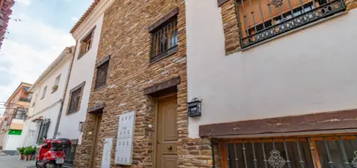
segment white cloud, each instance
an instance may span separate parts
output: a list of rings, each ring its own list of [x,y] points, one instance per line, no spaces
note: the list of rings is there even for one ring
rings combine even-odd
[[[0,102],[5,101],[18,85],[21,81],[28,82],[34,82],[45,69],[62,51],[65,47],[73,45],[74,41],[69,33],[60,30],[54,27],[47,25],[40,21],[24,17],[22,22],[10,22],[10,37],[4,41],[0,54],[0,69],[2,71],[6,70],[7,73],[1,73],[0,78],[7,79],[11,79],[8,85],[0,85]],[[1,65],[1,63],[5,64],[7,66]],[[0,113],[2,112],[0,106]]]
[[[19,0],[15,1],[23,5],[27,6],[31,4],[31,0]]]
[[[77,17],[71,17],[71,19],[74,23],[78,21],[80,19]]]

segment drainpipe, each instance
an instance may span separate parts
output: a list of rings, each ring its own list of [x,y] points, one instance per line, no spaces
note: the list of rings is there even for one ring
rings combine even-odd
[[[53,137],[54,139],[58,137],[57,136],[59,128],[61,118],[63,111],[64,104],[67,93],[69,82],[72,70],[76,52],[78,43],[78,41],[76,41],[76,44],[74,48],[73,53],[72,59],[70,65],[69,71],[67,77],[67,79],[64,91],[63,98],[61,102],[61,104],[57,119],[54,133]]]

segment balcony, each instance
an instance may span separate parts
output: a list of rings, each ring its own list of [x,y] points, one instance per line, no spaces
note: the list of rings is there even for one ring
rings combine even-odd
[[[22,97],[23,98],[19,98],[19,101],[26,102],[31,102],[31,99]]]
[[[273,0],[270,2],[262,2],[265,0],[259,0],[252,2],[254,0],[247,0],[251,2],[245,2],[241,1],[238,8],[239,12],[241,32],[241,47],[246,48],[268,40],[293,30],[323,19],[343,11],[346,9],[345,2],[342,0],[315,0],[311,1],[297,0]]]

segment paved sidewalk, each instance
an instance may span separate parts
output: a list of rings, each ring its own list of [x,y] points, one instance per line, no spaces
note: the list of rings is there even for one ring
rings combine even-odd
[[[16,156],[8,156],[0,155],[0,167],[3,168],[35,168],[35,162],[33,161],[25,161],[19,160],[19,156],[15,155]]]

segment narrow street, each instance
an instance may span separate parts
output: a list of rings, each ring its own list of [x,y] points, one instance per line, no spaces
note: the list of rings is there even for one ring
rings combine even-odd
[[[19,160],[19,156],[15,155],[16,156],[2,155],[0,157],[0,168],[35,168],[35,162],[33,161],[25,161]]]

